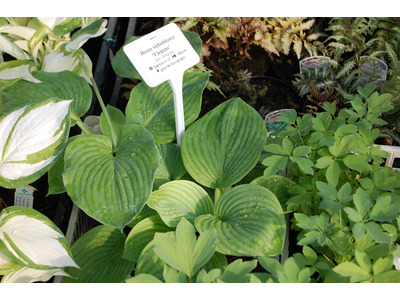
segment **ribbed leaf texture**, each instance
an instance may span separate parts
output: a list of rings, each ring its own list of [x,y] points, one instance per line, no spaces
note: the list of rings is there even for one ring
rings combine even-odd
[[[240,181],[257,163],[267,135],[266,128],[264,122],[258,113],[251,107],[239,98],[237,98],[226,101],[197,121],[189,128],[184,136],[182,143],[182,158],[185,166],[188,172],[196,181],[205,186],[213,188],[222,188],[230,186]]]

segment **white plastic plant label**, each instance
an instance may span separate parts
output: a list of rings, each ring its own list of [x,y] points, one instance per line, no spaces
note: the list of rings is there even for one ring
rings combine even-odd
[[[163,27],[128,44],[124,47],[124,51],[141,76],[148,86],[154,87],[166,81],[168,81],[173,91],[177,142],[180,147],[185,128],[182,92],[182,83],[184,71],[201,61],[199,56],[176,24],[171,23]]]
[[[128,44],[124,47],[124,51],[141,76],[148,86],[154,87],[164,82],[181,74],[187,69],[191,67],[200,61],[199,56],[176,24],[171,23],[142,37]]]
[[[24,187],[16,188],[14,199],[14,206],[23,206],[33,208],[33,200],[34,202],[33,193],[34,190],[32,188],[25,186]]]

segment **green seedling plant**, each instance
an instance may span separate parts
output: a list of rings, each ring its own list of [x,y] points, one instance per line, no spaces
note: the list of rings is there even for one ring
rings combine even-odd
[[[209,79],[209,73],[185,72],[183,79],[183,93],[186,129],[181,148],[176,145],[175,123],[173,107],[173,94],[167,82],[151,89],[143,81],[133,89],[125,111],[104,104],[92,75],[90,61],[76,53],[80,65],[85,72],[83,77],[68,70],[53,73],[42,70],[31,73],[33,81],[22,77],[6,80],[0,93],[0,160],[0,186],[11,189],[29,184],[48,172],[49,194],[68,193],[74,203],[88,215],[101,223],[78,239],[70,249],[62,232],[48,219],[33,209],[10,207],[0,212],[0,270],[3,282],[45,281],[54,275],[64,275],[64,282],[121,282],[145,279],[169,282],[228,282],[256,280],[248,273],[256,267],[256,259],[249,262],[239,259],[228,265],[226,256],[254,257],[273,256],[282,252],[286,228],[282,207],[275,195],[264,186],[242,181],[257,165],[267,137],[264,121],[256,111],[239,98],[230,99],[199,119],[202,93]],[[100,119],[102,134],[92,134],[80,119],[89,109],[92,97],[92,87],[102,108]],[[113,69],[122,77],[141,79],[121,48],[112,61]],[[201,52],[201,39],[196,33],[182,31],[197,52]],[[82,135],[70,136],[70,127],[77,125],[83,131]],[[139,38],[133,36],[127,43]],[[51,250],[52,256],[46,254]]]
[[[288,191],[280,200],[287,213],[293,213],[292,228],[298,231],[297,244],[312,252],[314,276],[319,282],[400,282],[400,274],[392,265],[399,255],[395,252],[399,244],[400,208],[400,173],[383,164],[389,153],[381,150],[379,145],[373,144],[380,131],[374,126],[386,124],[379,116],[392,108],[390,101],[391,95],[375,93],[373,84],[369,83],[364,88],[358,87],[358,94],[347,97],[351,108],[345,108],[337,112],[335,103],[324,102],[323,107],[325,111],[311,115],[298,116],[294,110],[282,113],[280,119],[289,125],[264,147],[266,153],[262,162],[266,167],[264,175],[267,179],[259,180],[260,184],[276,174],[284,170],[292,184],[288,187]],[[295,261],[299,261],[294,254]],[[293,266],[294,273],[297,268]]]

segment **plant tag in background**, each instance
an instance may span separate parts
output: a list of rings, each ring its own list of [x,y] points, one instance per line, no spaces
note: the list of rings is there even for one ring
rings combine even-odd
[[[183,72],[197,63],[201,60],[199,56],[176,24],[171,23],[142,37],[128,44],[124,47],[124,51],[132,63],[148,86],[154,87],[166,81],[168,81],[173,91],[177,140],[179,147],[185,130],[182,89]]]
[[[33,194],[33,189],[25,186],[25,187],[16,188],[14,199],[14,206],[23,206],[33,208],[33,199],[34,201]]]

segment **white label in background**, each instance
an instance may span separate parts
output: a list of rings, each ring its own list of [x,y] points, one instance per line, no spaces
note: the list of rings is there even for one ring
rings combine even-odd
[[[33,208],[33,189],[28,187],[19,187],[21,188],[17,188],[15,192],[14,202],[14,206],[23,206]]]
[[[176,24],[171,23],[142,37],[128,44],[124,47],[124,51],[143,79],[149,87],[154,87],[174,77],[178,74],[182,74],[187,69],[201,61],[199,56]]]

